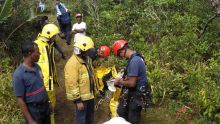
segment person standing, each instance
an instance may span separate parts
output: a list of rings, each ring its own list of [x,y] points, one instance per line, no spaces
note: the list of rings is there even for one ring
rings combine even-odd
[[[100,60],[101,65],[95,68],[95,73],[97,81],[96,84],[97,89],[103,97],[104,96],[106,95],[106,91],[108,90],[112,92],[111,99],[109,103],[109,107],[111,115],[111,117],[115,117],[117,116],[117,112],[118,100],[121,92],[121,88],[115,87],[113,82],[111,82],[111,79],[113,79],[117,77],[117,76],[121,74],[117,72],[115,65],[111,66],[104,65],[102,60],[104,59],[102,58],[106,58],[110,56],[110,52],[111,50],[108,46],[104,45],[103,45],[99,47],[98,52],[99,62]],[[111,61],[111,58],[109,58],[108,62]]]
[[[45,0],[39,0],[39,2],[38,7],[41,13],[45,11],[46,5],[45,4]]]
[[[147,87],[148,85],[146,73],[146,67],[145,62],[143,56],[128,47],[128,45],[127,41],[123,40],[118,40],[116,41],[115,41],[112,48],[115,56],[119,56],[128,60],[126,69],[124,73],[123,78],[117,78],[116,76],[115,81],[114,80],[115,85],[123,86],[122,89],[122,93],[120,97],[120,100],[117,112],[119,116],[124,118],[129,122],[133,124],[140,124],[141,116],[141,112],[142,108],[146,108],[148,106],[149,94],[150,93]]]
[[[61,0],[56,0],[55,8],[57,13],[57,18],[60,28],[61,32],[64,33],[64,39],[65,39],[67,44],[69,45],[71,44],[70,35],[72,27],[71,21],[71,17],[69,12],[65,5],[64,4],[59,1]]]
[[[14,92],[17,97],[17,101],[20,108],[24,116],[26,124],[50,124],[50,114],[49,99],[44,85],[43,80],[42,72],[39,66],[35,63],[39,60],[40,54],[38,46],[34,43],[32,42],[28,42],[23,44],[22,45],[21,49],[23,56],[23,63],[18,66],[13,75],[13,86]]]
[[[41,68],[43,73],[44,81],[45,86],[49,96],[49,98],[51,102],[51,109],[52,107],[51,114],[51,123],[53,124],[55,123],[54,116],[54,110],[56,101],[54,85],[56,83],[58,83],[56,78],[56,74],[55,55],[55,49],[53,48],[56,48],[60,54],[61,54],[63,59],[65,59],[65,55],[56,43],[56,39],[59,39],[56,37],[60,37],[59,34],[60,32],[57,26],[53,24],[48,24],[43,27],[42,31],[35,42],[38,45],[40,53],[40,58],[37,62]]]
[[[95,78],[91,58],[96,54],[94,46],[92,39],[86,36],[81,36],[83,37],[78,38],[74,45],[74,52],[73,54],[67,62],[65,66],[64,73],[65,71],[65,81],[66,93],[67,99],[73,101],[76,107],[76,123],[79,124],[93,124],[94,122],[94,96],[95,88],[94,90]]]
[[[86,34],[86,23],[82,21],[82,15],[79,13],[78,12],[75,16],[77,22],[73,25],[72,30],[72,31],[75,35],[74,36],[74,42],[76,42],[77,38],[81,36],[85,36]]]

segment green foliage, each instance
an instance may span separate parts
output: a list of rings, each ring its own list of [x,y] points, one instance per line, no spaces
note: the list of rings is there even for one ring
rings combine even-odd
[[[203,13],[212,14],[212,10],[208,2],[203,1],[201,2],[197,1],[187,2],[188,1],[163,0],[145,1],[129,1],[116,5],[112,4],[107,7],[107,5],[100,5],[100,25],[99,29],[93,29],[92,25],[93,20],[87,22],[91,27],[87,29],[91,35],[96,34],[97,39],[101,39],[100,44],[106,44],[106,41],[111,44],[115,40],[119,38],[124,38],[129,41],[129,45],[136,50],[142,52],[145,56],[147,64],[148,78],[153,90],[153,100],[158,104],[162,103],[164,98],[179,100],[184,104],[188,104],[192,109],[191,113],[204,115],[202,116],[208,120],[217,121],[219,120],[219,88],[219,48],[220,48],[218,35],[220,27],[219,27],[217,22],[210,25],[210,28],[202,38],[198,37],[201,28],[209,17]],[[112,38],[113,34],[120,34],[123,36]],[[205,92],[205,97],[200,96],[202,92]],[[199,12],[202,8],[203,12]],[[105,37],[104,40],[100,37]]]
[[[20,46],[22,42],[27,41],[33,41],[36,36],[35,22],[36,24],[37,22],[37,20],[27,21],[29,19],[30,15],[30,11],[31,3],[30,3],[27,1],[17,1],[17,0],[14,2],[13,11],[13,16],[11,17],[6,21],[3,22],[5,23],[0,24],[0,30],[3,31],[4,31],[4,33],[0,33],[0,47],[3,49],[0,49],[0,56],[5,56],[5,54],[17,61],[13,61],[14,63],[18,63],[21,57]]]
[[[0,123],[9,124],[15,124],[24,123],[23,120],[23,118],[21,112],[18,108],[19,108],[17,104],[15,96],[13,95],[12,86],[12,77],[11,79],[12,74],[12,72],[11,74],[12,68],[11,63],[9,58],[3,58],[5,59],[1,59],[0,64],[0,100],[1,101],[0,106],[0,117],[1,115]]]
[[[158,105],[162,104],[165,98],[181,102],[178,105],[171,103],[171,108],[176,112],[178,107],[185,105],[189,107],[191,110],[186,112],[200,118],[201,122],[197,123],[220,122],[220,91],[219,93],[220,87],[220,40],[219,36],[220,32],[220,27],[219,18],[216,18],[213,22],[209,24],[206,32],[200,36],[201,31],[210,17],[215,14],[212,8],[210,1],[192,0],[194,1],[184,0],[180,1],[174,0],[125,0],[122,2],[115,2],[103,0],[90,1],[82,0],[62,1],[68,4],[68,9],[72,8],[71,13],[82,12],[84,16],[84,21],[88,24],[87,35],[92,37],[97,47],[104,44],[111,46],[114,41],[118,39],[126,39],[129,43],[130,47],[144,54],[147,65],[147,72],[149,83],[151,84],[153,92],[153,101]],[[6,44],[10,50],[8,52],[10,56],[17,52],[19,45],[23,40],[32,38],[34,32],[30,32],[33,28],[31,23],[25,27],[18,31]],[[7,21],[7,24],[2,26],[6,32],[2,37],[8,34],[11,29],[5,30],[9,27],[13,27],[19,23],[29,18],[29,9],[30,5],[27,1],[17,5],[17,13],[12,21]],[[125,66],[125,62],[117,58],[112,60],[120,67]],[[4,75],[4,81],[8,82],[10,78]],[[3,73],[8,75],[10,71]],[[12,22],[12,25],[8,25]]]
[[[13,2],[13,0],[5,0],[4,4],[3,5],[0,9],[1,9],[0,12],[0,24],[7,20],[7,18],[11,16],[12,15],[12,11],[13,7],[12,8]]]
[[[98,0],[97,3],[103,3],[98,5],[99,11],[99,27],[95,26],[96,21],[87,11],[83,11],[85,15],[84,18],[88,26],[87,34],[93,37],[97,46],[104,44],[111,45],[116,39],[126,39],[131,47],[144,54],[147,64],[147,71],[149,83],[151,84],[153,92],[153,99],[156,104],[160,104],[163,103],[164,99],[172,99],[180,101],[183,105],[187,104],[191,109],[190,113],[196,116],[201,114],[205,121],[219,121],[219,90],[220,86],[219,75],[220,61],[219,54],[220,44],[219,40],[220,27],[218,18],[211,23],[205,33],[200,37],[201,30],[204,26],[209,18],[214,14],[210,1],[202,1],[198,0],[190,1],[186,0],[182,1],[170,0],[139,0],[135,1],[131,0],[127,0],[120,3],[107,1]],[[119,64],[119,66],[125,65],[125,61],[119,61],[115,59]],[[75,5],[79,5],[80,1],[76,1]],[[72,8],[78,8],[76,6]]]

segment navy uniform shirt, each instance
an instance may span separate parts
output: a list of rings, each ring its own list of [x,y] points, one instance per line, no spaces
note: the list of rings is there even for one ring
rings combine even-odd
[[[13,75],[13,86],[14,92],[17,97],[22,96],[20,97],[24,97],[24,101],[27,103],[40,103],[47,102],[48,100],[48,96],[45,88],[43,83],[43,79],[40,67],[36,64],[34,66],[34,70],[30,69],[26,67],[22,64],[20,64],[15,71]]]
[[[137,56],[134,56],[130,61],[129,65],[128,66],[127,72],[127,76],[136,76],[138,77],[137,86],[142,86],[146,84],[147,83],[146,68],[144,61],[141,57]]]

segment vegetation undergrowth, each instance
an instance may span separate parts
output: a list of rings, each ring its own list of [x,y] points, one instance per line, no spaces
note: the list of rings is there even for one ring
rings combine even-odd
[[[3,124],[15,124],[22,123],[23,122],[23,118],[21,112],[18,107],[16,99],[13,93],[12,82],[12,72],[13,68],[11,65],[11,60],[7,57],[0,61],[0,90],[0,102],[1,100],[0,107],[0,117],[1,115],[0,123]]]
[[[152,87],[153,100],[156,105],[160,105],[164,103],[169,104],[169,110],[181,120],[191,120],[198,119],[198,121],[191,123],[216,123],[220,122],[220,53],[220,40],[219,36],[220,32],[219,16],[220,12],[219,10],[220,2],[195,0],[191,1],[161,0],[115,0],[111,1],[95,0],[63,0],[74,18],[74,13],[81,12],[84,16],[84,20],[88,25],[87,33],[94,41],[97,47],[104,44],[111,46],[114,40],[121,39],[126,39],[129,43],[130,47],[142,53],[145,57],[147,65],[147,73],[149,82]],[[1,80],[1,92],[7,92],[11,97],[4,95],[0,96],[2,100],[1,105],[14,105],[16,100],[12,97],[11,81],[11,73],[12,69],[11,65],[16,65],[21,58],[19,52],[19,45],[26,39],[34,40],[34,20],[26,24],[18,30],[8,39],[7,38],[13,28],[16,27],[24,21],[29,19],[31,14],[30,9],[33,5],[27,0],[21,1],[15,0],[15,4],[14,13],[3,20],[0,20],[1,32],[6,32],[0,34],[0,51],[1,63],[11,62],[4,72],[1,66],[1,76],[3,80]],[[116,65],[120,67],[125,66],[125,61],[115,58],[112,63],[120,63]],[[14,114],[6,113],[8,122],[13,122],[9,118]],[[47,8],[50,12],[54,11],[52,5]],[[13,113],[19,112],[16,109],[8,109]],[[19,120],[20,114],[14,117]],[[9,56],[11,58],[5,58],[5,55]],[[2,86],[3,82],[7,85]],[[9,90],[5,91],[8,86]],[[169,102],[164,102],[168,99]]]

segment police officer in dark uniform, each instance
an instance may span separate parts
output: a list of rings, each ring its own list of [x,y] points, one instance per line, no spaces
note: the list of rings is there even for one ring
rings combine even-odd
[[[141,112],[142,108],[146,108],[148,106],[148,102],[150,98],[150,93],[148,89],[147,91],[147,83],[146,68],[145,64],[144,59],[141,55],[134,51],[129,48],[126,41],[124,40],[119,40],[115,41],[112,48],[115,56],[119,56],[129,60],[128,61],[127,66],[123,76],[123,78],[116,78],[114,82],[116,86],[117,85],[122,86],[122,93],[120,97],[119,105],[117,111],[117,112],[119,116],[124,118],[129,122],[133,124],[140,124],[141,114]]]
[[[27,42],[22,45],[22,53],[24,58],[23,63],[18,66],[13,75],[13,84],[14,92],[17,97],[18,104],[24,116],[26,124],[50,124],[50,112],[49,101],[47,93],[45,87],[44,88],[43,78],[40,67],[36,64],[34,63],[38,61],[40,54],[39,50],[36,44],[32,42]]]

